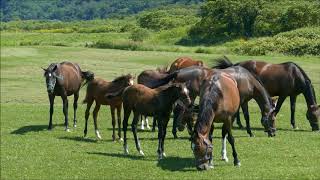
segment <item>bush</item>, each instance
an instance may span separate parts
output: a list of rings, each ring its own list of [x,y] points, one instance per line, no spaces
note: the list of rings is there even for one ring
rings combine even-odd
[[[129,38],[134,41],[137,42],[141,42],[146,39],[149,35],[149,31],[145,29],[141,28],[138,28],[132,31],[130,36]]]
[[[316,55],[316,56],[320,55],[320,27],[313,28],[306,28],[298,29],[293,31],[282,33],[272,37],[253,39],[252,40],[243,42],[238,46],[233,49],[235,53],[241,54],[258,56],[256,55],[264,55],[274,53],[281,53],[281,54],[298,56],[307,55]]]

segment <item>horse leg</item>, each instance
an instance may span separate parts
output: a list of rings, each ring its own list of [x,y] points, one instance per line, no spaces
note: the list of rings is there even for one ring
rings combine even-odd
[[[232,148],[233,155],[234,161],[234,166],[239,166],[241,165],[239,160],[237,154],[235,147],[235,142],[234,138],[232,134],[231,127],[231,122],[229,125],[229,123],[225,125],[225,129],[226,129],[228,135],[227,138],[229,143],[231,144]]]
[[[242,129],[243,127],[243,126],[240,119],[240,108],[239,108],[236,114],[236,122],[239,128]],[[233,121],[234,123],[234,120]]]
[[[155,116],[154,115],[153,119],[152,132],[156,132],[155,131],[157,124],[157,120]]]
[[[227,134],[227,130],[225,124],[223,124],[222,131],[222,148],[221,152],[222,160],[226,162],[228,162],[227,152],[226,147]]]
[[[76,92],[74,95],[74,101],[73,105],[74,111],[74,122],[73,126],[76,127],[77,126],[76,123],[77,125],[76,115],[77,105],[78,107],[77,103],[79,96],[79,92]]]
[[[121,112],[122,104],[121,104],[115,108],[117,108],[117,114],[118,128],[118,136],[120,141],[122,141],[121,134]]]
[[[99,139],[101,139],[101,138],[98,127],[97,122],[97,116],[101,105],[97,103],[94,109],[93,113],[94,125],[96,137]]]
[[[290,96],[290,101],[291,115],[291,124],[293,129],[298,129],[298,127],[296,127],[295,120],[295,112],[296,100],[296,96]]]
[[[276,116],[280,110],[281,107],[283,103],[286,98],[286,96],[279,96],[279,98],[276,105],[275,110],[273,112],[274,117],[276,117]],[[273,127],[275,130],[275,121],[273,121]]]
[[[88,124],[88,120],[90,113],[90,109],[92,105],[93,101],[94,100],[91,100],[87,102],[87,107],[85,113],[85,122],[84,137],[88,136],[87,135],[87,130]]]
[[[250,121],[250,119],[248,109],[248,102],[243,102],[245,103],[241,104],[241,106],[244,116],[246,123],[246,127],[247,133],[248,133],[250,137],[254,137],[254,135],[251,130]]]
[[[172,113],[174,114],[173,123],[172,132],[174,139],[177,139],[178,138],[177,133],[177,122],[178,124],[177,120],[179,115],[178,113]]]
[[[115,135],[115,122],[116,124],[115,117],[115,107],[111,105],[110,108],[111,110],[112,122],[113,132],[112,139],[114,142],[116,138]]]
[[[47,95],[49,96],[50,108],[49,121],[48,130],[51,130],[52,128],[52,117],[54,110],[54,103],[55,95]]]
[[[163,159],[161,158],[166,157],[166,155],[164,151],[164,142],[166,135],[166,131],[168,123],[168,122],[170,119],[170,115],[169,115],[164,119],[163,119],[164,121],[163,122],[162,129],[163,127],[162,132],[163,132],[161,140],[161,146],[162,150],[161,148],[162,153],[161,156],[163,156],[159,159]]]
[[[139,119],[139,113],[135,112],[134,111],[134,116],[132,124],[131,123],[132,130],[134,137],[137,151],[141,154],[140,155],[144,156],[144,154],[142,150],[141,149],[140,142],[137,135],[137,126]]]
[[[65,129],[68,133],[70,131],[68,125],[68,100],[66,95],[62,95],[61,97],[63,101],[63,111],[65,118]]]
[[[126,137],[127,132],[128,120],[131,113],[131,109],[127,108],[129,107],[124,106],[124,112],[123,127],[124,139],[124,143],[123,148],[124,146],[124,152],[125,154],[129,154],[127,143],[127,135]]]
[[[147,115],[145,119],[146,128],[149,130],[150,130],[150,126],[149,125]]]
[[[163,150],[162,145],[162,139],[163,135],[164,131],[163,133],[163,129],[162,125],[163,127],[163,122],[162,118],[157,117],[158,121],[158,148],[157,152],[158,154],[158,158],[159,160],[163,158],[162,155],[162,148]]]
[[[141,118],[141,130],[144,130],[144,122],[146,118],[147,120],[147,116],[145,116],[145,119]],[[142,117],[142,116],[141,115],[141,117]]]

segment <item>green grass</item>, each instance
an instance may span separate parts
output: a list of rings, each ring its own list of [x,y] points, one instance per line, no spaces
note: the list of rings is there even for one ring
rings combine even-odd
[[[214,132],[214,153],[215,169],[204,172],[198,172],[194,165],[194,158],[191,150],[187,132],[179,132],[180,139],[174,140],[171,131],[172,123],[169,124],[165,147],[167,157],[158,163],[156,154],[157,144],[157,133],[146,131],[140,131],[141,144],[146,156],[141,158],[135,149],[132,131],[128,132],[128,142],[130,155],[124,156],[121,142],[112,142],[111,137],[112,132],[111,119],[109,108],[101,108],[98,118],[98,122],[103,140],[97,142],[93,130],[92,116],[90,117],[88,139],[83,139],[85,105],[79,104],[78,113],[78,128],[72,128],[70,133],[64,131],[63,123],[62,103],[60,97],[56,98],[53,123],[55,126],[52,132],[47,130],[49,108],[42,68],[53,62],[68,60],[79,63],[83,70],[92,70],[97,77],[101,77],[108,80],[125,73],[137,74],[145,69],[153,69],[158,66],[168,64],[178,57],[183,56],[190,56],[196,59],[201,59],[209,64],[211,59],[221,56],[218,54],[197,54],[193,53],[128,51],[74,47],[30,46],[25,47],[1,47],[1,179],[140,179],[144,178],[153,179],[319,179],[320,139],[319,133],[313,133],[305,117],[306,107],[302,94],[298,97],[297,102],[296,123],[300,129],[295,131],[290,128],[289,100],[286,100],[277,118],[277,126],[279,130],[275,138],[268,138],[261,129],[259,112],[256,104],[251,101],[250,105],[251,124],[256,137],[252,138],[248,137],[245,130],[233,129],[238,153],[242,166],[238,168],[232,166],[231,148],[228,144],[228,156],[231,162],[227,163],[220,161],[221,135],[220,124]],[[234,62],[249,59],[258,59],[276,63],[287,61],[293,61],[300,65],[308,74],[313,81],[318,101],[320,97],[320,57],[312,57],[263,56],[258,57],[228,55]],[[69,117],[71,121],[73,110],[72,105],[73,98],[69,98]],[[79,102],[83,101],[85,89],[81,89]]]

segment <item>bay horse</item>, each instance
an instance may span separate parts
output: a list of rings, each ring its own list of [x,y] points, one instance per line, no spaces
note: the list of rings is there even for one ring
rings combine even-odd
[[[296,64],[292,62],[287,62],[279,64],[273,64],[260,61],[255,61],[253,60],[241,62],[234,64],[226,57],[225,57],[217,62],[216,68],[225,68],[233,66],[241,66],[245,68],[249,71],[257,76],[262,82],[265,88],[268,92],[271,97],[275,96],[279,96],[275,109],[273,112],[275,117],[278,113],[283,103],[287,96],[291,97],[290,98],[291,118],[291,124],[292,128],[296,128],[295,119],[295,106],[297,94],[298,95],[302,93],[304,95],[308,110],[307,111],[306,116],[309,121],[312,131],[319,131],[320,106],[317,105],[315,92],[310,79],[302,68]],[[275,124],[272,125],[275,127]]]
[[[109,105],[111,110],[112,123],[113,129],[113,133],[112,138],[114,142],[116,140],[115,131],[115,126],[116,122],[115,117],[115,109],[117,110],[118,132],[118,136],[121,141],[121,117],[122,101],[121,94],[127,86],[133,85],[133,76],[128,74],[116,78],[110,82],[100,78],[96,78],[88,83],[86,92],[86,96],[83,102],[87,104],[87,107],[85,113],[85,122],[84,137],[87,137],[87,132],[88,120],[90,113],[90,109],[93,103],[96,102],[96,104],[93,112],[93,116],[95,132],[97,138],[101,140],[101,137],[98,126],[97,121],[97,116],[101,105]],[[105,97],[110,95],[114,95],[115,97],[111,99]]]
[[[232,67],[225,69],[221,70],[215,69],[212,70],[207,68],[197,67],[192,67],[180,70],[177,75],[177,79],[181,82],[188,80],[196,81],[188,89],[198,95],[200,93],[199,89],[202,80],[206,78],[206,74],[211,71],[218,72],[223,72],[228,74],[236,80],[241,102],[240,103],[246,118],[247,128],[247,132],[252,138],[253,134],[251,131],[249,119],[248,106],[248,100],[254,99],[258,104],[261,111],[262,118],[261,119],[261,123],[268,122],[269,126],[264,126],[269,136],[274,136],[274,131],[269,127],[273,120],[275,119],[271,116],[272,110],[272,104],[271,99],[264,87],[261,84],[251,73],[244,68],[240,67]],[[189,130],[192,119],[192,111],[184,109],[185,110],[179,111],[180,115],[177,121],[178,127],[183,127],[187,124]],[[196,75],[199,78],[192,77]]]
[[[222,139],[225,139],[226,135],[228,140],[232,147],[234,162],[234,166],[240,166],[240,162],[238,158],[235,146],[234,138],[232,134],[232,122],[235,115],[238,110],[240,103],[240,97],[238,89],[236,80],[230,75],[223,72],[217,72],[211,71],[208,77],[205,78],[202,83],[200,89],[200,105],[198,117],[194,129],[191,139],[191,146],[196,162],[196,168],[199,170],[206,170],[213,167],[212,160],[212,156],[213,146],[210,137],[213,132],[213,123],[223,123],[222,130]]]
[[[204,66],[204,65],[203,61],[195,60],[191,59],[193,58],[187,57],[180,57],[178,58],[172,63],[168,72],[171,73],[177,70],[188,67],[193,66]]]
[[[67,96],[74,95],[74,101],[73,105],[74,109],[74,122],[73,126],[76,127],[76,121],[77,123],[76,117],[77,103],[81,86],[81,85],[85,79],[86,83],[90,81],[94,78],[94,74],[89,71],[82,71],[78,64],[70,62],[63,62],[59,63],[53,63],[48,66],[48,68],[42,68],[44,71],[44,75],[46,82],[47,89],[50,105],[49,121],[48,130],[52,130],[52,117],[54,110],[54,102],[55,96],[61,96],[63,103],[63,111],[65,118],[65,130],[69,132],[68,121],[68,101]]]
[[[134,115],[131,126],[135,141],[136,148],[141,155],[145,155],[141,149],[139,140],[137,134],[137,125],[140,115],[153,116],[157,119],[158,123],[158,158],[161,159],[165,157],[164,148],[164,141],[166,134],[166,129],[170,116],[172,110],[172,106],[175,101],[179,99],[187,106],[191,105],[191,101],[188,95],[188,91],[184,83],[169,83],[169,84],[152,89],[140,84],[136,84],[129,87],[125,89],[122,96],[124,112],[123,126],[124,136],[124,145],[123,145],[125,154],[129,153],[128,149],[127,140],[127,132],[128,120],[132,110]]]

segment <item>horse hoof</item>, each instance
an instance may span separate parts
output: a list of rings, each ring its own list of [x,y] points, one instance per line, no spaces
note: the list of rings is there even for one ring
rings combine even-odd
[[[255,137],[255,135],[251,133],[251,134],[248,135],[251,137]]]
[[[227,157],[222,157],[222,159],[221,160],[225,162],[228,162],[229,161]]]
[[[163,151],[162,156],[162,157],[166,157],[166,155]]]
[[[70,132],[70,129],[68,128],[65,129],[66,132]]]
[[[239,162],[235,163],[234,162],[234,166],[239,167],[241,166],[241,163]]]
[[[141,126],[141,130],[144,130],[144,126]]]
[[[128,149],[124,149],[124,153],[125,155],[129,155],[129,153]]]
[[[150,126],[147,126],[147,129],[150,130],[151,129]]]
[[[145,156],[145,155],[141,149],[139,152],[139,153],[141,156]]]
[[[97,139],[101,140],[102,139],[100,134],[98,130],[97,129],[95,133],[97,138]]]
[[[73,127],[76,128],[77,126],[78,125],[74,124]]]
[[[123,140],[123,138],[120,138],[117,140],[122,142]]]

